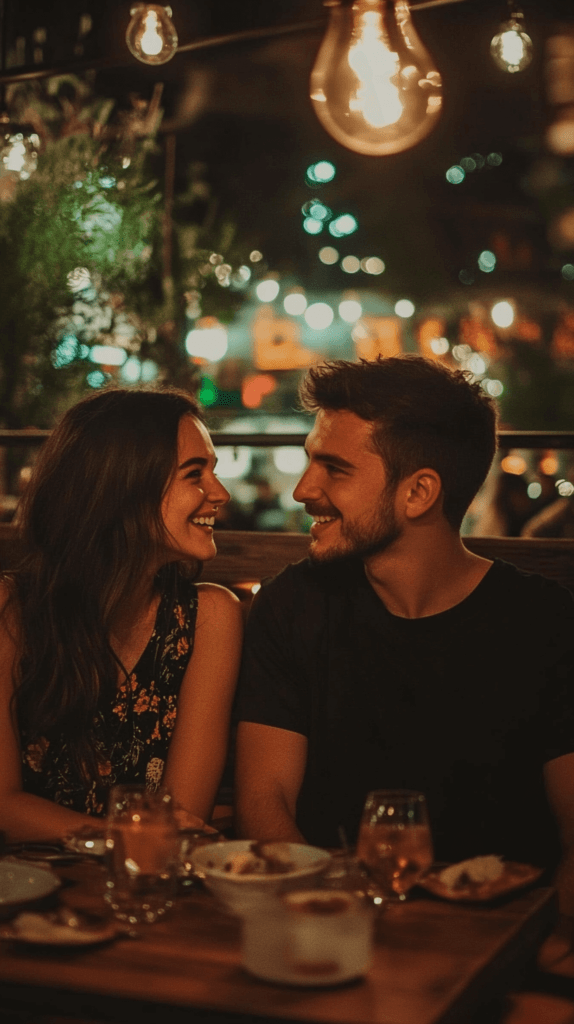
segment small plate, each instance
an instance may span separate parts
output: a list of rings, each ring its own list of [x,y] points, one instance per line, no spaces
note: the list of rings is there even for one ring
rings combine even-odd
[[[447,865],[443,864],[431,869],[424,878],[419,881],[418,885],[437,896],[451,901],[480,902],[486,902],[492,900],[533,883],[542,875],[543,869],[531,865],[508,861],[503,864],[504,871],[497,879],[476,883],[470,883],[453,889],[446,886],[439,876],[441,872]]]
[[[58,913],[48,914],[26,912],[20,914],[12,921],[0,929],[0,938],[30,944],[47,946],[89,946],[109,941],[115,938],[119,932],[114,921],[105,921],[94,924],[80,918],[73,927],[58,918]]]
[[[0,861],[0,909],[14,907],[35,901],[52,893],[60,887],[61,883],[58,877],[52,872],[35,864],[22,861],[7,861]]]

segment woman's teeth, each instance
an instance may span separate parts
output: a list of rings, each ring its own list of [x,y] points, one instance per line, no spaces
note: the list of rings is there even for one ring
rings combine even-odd
[[[197,518],[193,518],[192,523],[196,525],[201,525],[214,526],[215,521],[215,517],[201,517]]]

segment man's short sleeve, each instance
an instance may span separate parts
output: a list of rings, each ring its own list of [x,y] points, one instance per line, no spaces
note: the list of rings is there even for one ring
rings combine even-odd
[[[271,726],[308,735],[309,718],[308,695],[306,688],[307,671],[301,651],[301,640],[296,625],[296,590],[292,576],[295,567],[290,567],[275,580],[263,587],[254,600],[247,624],[242,665],[236,701],[236,719]]]

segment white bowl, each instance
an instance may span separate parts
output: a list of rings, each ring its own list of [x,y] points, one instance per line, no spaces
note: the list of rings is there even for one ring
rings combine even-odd
[[[240,914],[273,902],[280,894],[297,889],[310,888],[316,885],[317,878],[325,871],[331,860],[331,855],[324,850],[309,845],[288,843],[291,862],[296,866],[288,872],[263,875],[251,874],[232,874],[224,870],[224,864],[231,856],[250,851],[252,840],[233,840],[206,845],[193,852],[194,871],[203,879],[207,888],[225,904],[233,913]]]

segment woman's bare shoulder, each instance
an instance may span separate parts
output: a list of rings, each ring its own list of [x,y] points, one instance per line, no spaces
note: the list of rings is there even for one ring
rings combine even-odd
[[[212,583],[201,583],[197,585],[198,599],[197,624],[200,629],[204,624],[212,627],[217,626],[226,630],[235,629],[242,633],[243,617],[241,603],[238,597],[225,587]]]

